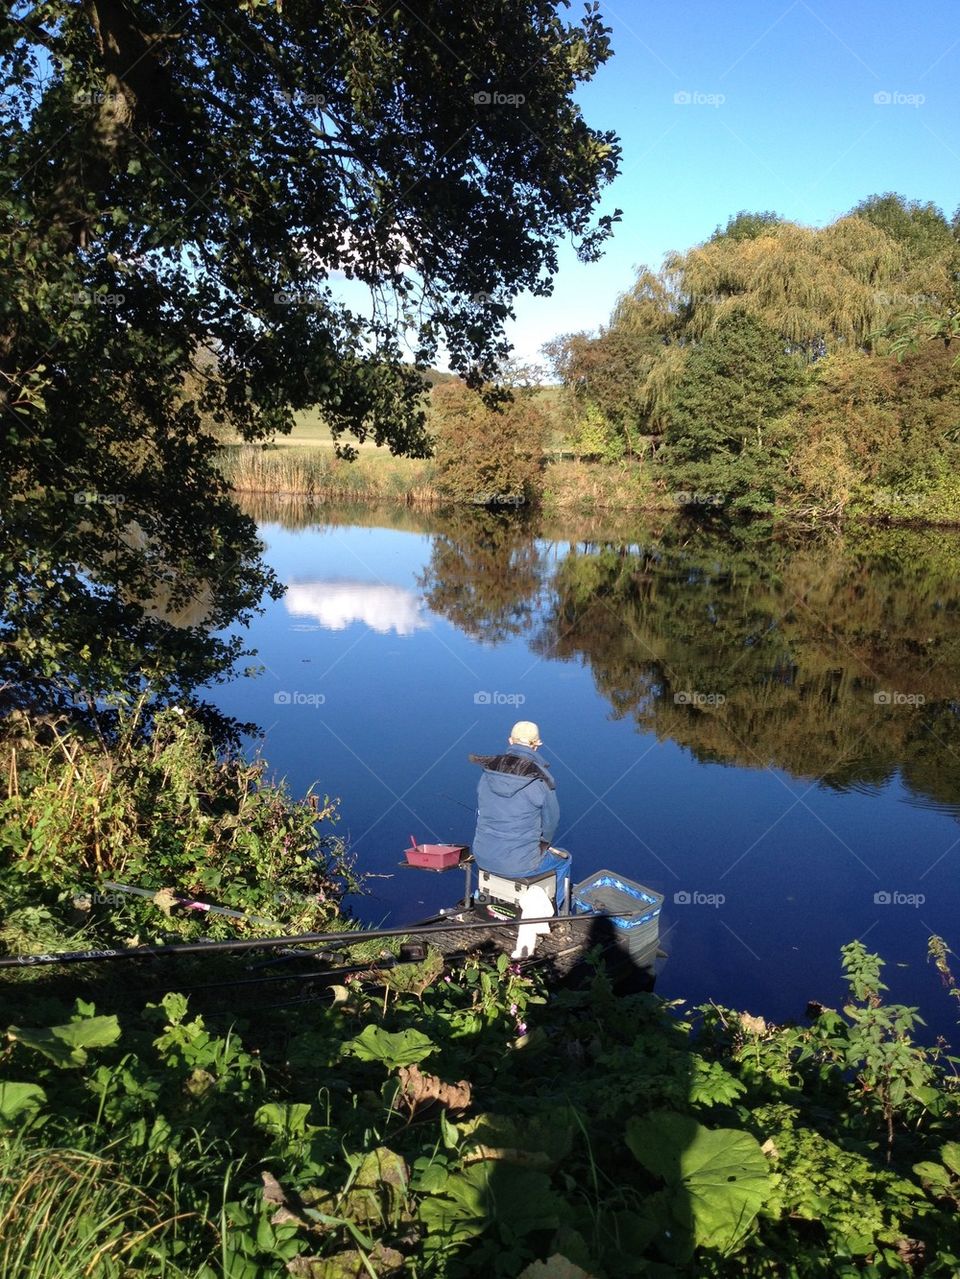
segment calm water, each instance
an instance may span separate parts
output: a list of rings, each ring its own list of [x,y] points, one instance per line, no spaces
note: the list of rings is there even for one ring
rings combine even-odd
[[[617,869],[665,893],[662,934],[670,956],[657,989],[668,996],[742,1006],[775,1018],[800,1016],[807,1000],[840,1001],[839,946],[857,936],[885,956],[892,997],[923,1006],[932,1033],[953,1028],[955,1011],[926,957],[926,937],[938,931],[960,950],[960,538],[941,532],[890,530],[794,541],[712,534],[664,522],[599,532],[570,527],[532,529],[477,513],[448,518],[285,508],[256,510],[268,560],[288,589],[248,630],[263,669],[212,694],[224,711],[264,727],[263,754],[299,795],[312,786],[341,800],[340,832],[349,838],[361,869],[377,875],[357,911],[370,922],[403,923],[456,899],[461,876],[405,870],[398,864],[408,839],[471,841],[477,771],[466,755],[497,751],[517,717],[537,720],[557,780],[562,814],[557,840],[574,854],[574,880],[602,867]]]

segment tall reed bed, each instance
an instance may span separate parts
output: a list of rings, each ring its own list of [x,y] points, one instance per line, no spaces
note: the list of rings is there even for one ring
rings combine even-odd
[[[400,503],[412,506],[435,506],[449,503],[436,486],[436,469],[432,461],[396,457],[376,451],[363,452],[353,463],[337,458],[331,449],[321,446],[268,448],[246,445],[227,445],[221,451],[220,466],[234,492],[250,495],[294,495],[321,501],[345,503],[360,502]],[[639,466],[612,467],[596,463],[564,461],[548,464],[543,471],[542,505],[548,510],[566,511],[677,509],[669,494],[656,490]]]
[[[229,484],[237,493],[260,494],[296,494],[329,501],[382,501],[432,505],[441,502],[435,486],[433,465],[429,461],[397,457],[387,454],[361,454],[356,461],[350,462],[337,458],[332,449],[317,447],[266,449],[248,445],[225,446],[221,453],[220,466]]]

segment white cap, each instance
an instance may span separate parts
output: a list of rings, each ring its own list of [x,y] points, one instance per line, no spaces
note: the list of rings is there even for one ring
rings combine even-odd
[[[542,745],[537,724],[530,721],[519,721],[513,726],[509,739],[510,744],[521,744],[532,748]]]

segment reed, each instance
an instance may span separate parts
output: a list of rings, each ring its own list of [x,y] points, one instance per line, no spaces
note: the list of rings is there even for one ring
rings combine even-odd
[[[220,454],[220,468],[232,489],[240,495],[297,497],[319,502],[400,504],[412,507],[434,507],[452,503],[438,489],[433,461],[398,457],[378,451],[364,452],[352,463],[336,457],[332,449],[321,446],[265,448],[248,445],[227,445]],[[639,465],[608,466],[597,463],[563,461],[546,463],[543,473],[542,505],[546,511],[568,512],[662,510],[677,509],[669,494],[657,490]]]
[[[16,1138],[3,1146],[0,1161],[0,1273],[11,1279],[88,1279],[92,1276],[119,1277],[151,1259],[151,1245],[157,1232],[170,1232],[171,1218],[145,1192],[128,1182],[108,1159],[74,1148],[32,1148]],[[170,1279],[185,1273],[171,1261],[163,1270]]]
[[[233,490],[245,494],[294,494],[324,501],[372,501],[395,502],[412,505],[436,505],[442,500],[433,483],[433,464],[425,460],[395,457],[391,455],[362,453],[356,461],[350,462],[338,458],[330,448],[314,447],[273,449],[242,445],[224,447],[220,456],[221,470]]]

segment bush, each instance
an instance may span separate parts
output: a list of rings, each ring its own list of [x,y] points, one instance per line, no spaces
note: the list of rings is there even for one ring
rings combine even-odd
[[[610,463],[621,461],[625,453],[625,445],[623,437],[612,424],[600,408],[594,403],[590,402],[586,406],[583,414],[577,424],[577,430],[572,442],[574,452],[578,459],[597,459]]]
[[[236,755],[217,752],[202,725],[171,708],[157,715],[149,733],[122,726],[111,740],[98,740],[56,723],[39,723],[18,712],[4,720],[0,757],[7,784],[0,797],[0,940],[12,950],[62,949],[56,942],[80,928],[109,944],[139,933],[143,941],[202,930],[203,936],[235,933],[238,920],[172,909],[169,891],[209,899],[259,919],[243,926],[261,934],[275,932],[278,924],[292,932],[324,927],[338,918],[338,904],[347,870],[339,839],[318,833],[317,822],[336,820],[333,803],[295,802],[283,787],[263,783],[263,760],[249,764]],[[103,889],[104,880],[166,893],[156,900]]]
[[[530,390],[514,390],[513,398],[496,409],[489,407],[479,395],[461,383],[439,385],[432,391],[430,423],[434,438],[438,488],[448,499],[488,506],[538,503],[542,492],[543,451],[549,422]]]
[[[927,498],[956,496],[955,476],[960,444],[954,437],[960,414],[960,379],[952,366],[952,353],[931,344],[899,364],[891,358],[844,350],[828,356],[817,365],[815,379],[792,416],[791,430],[794,440],[789,468],[794,482],[805,499],[839,512],[858,501],[879,514],[892,514],[901,518],[922,517],[939,505]]]

